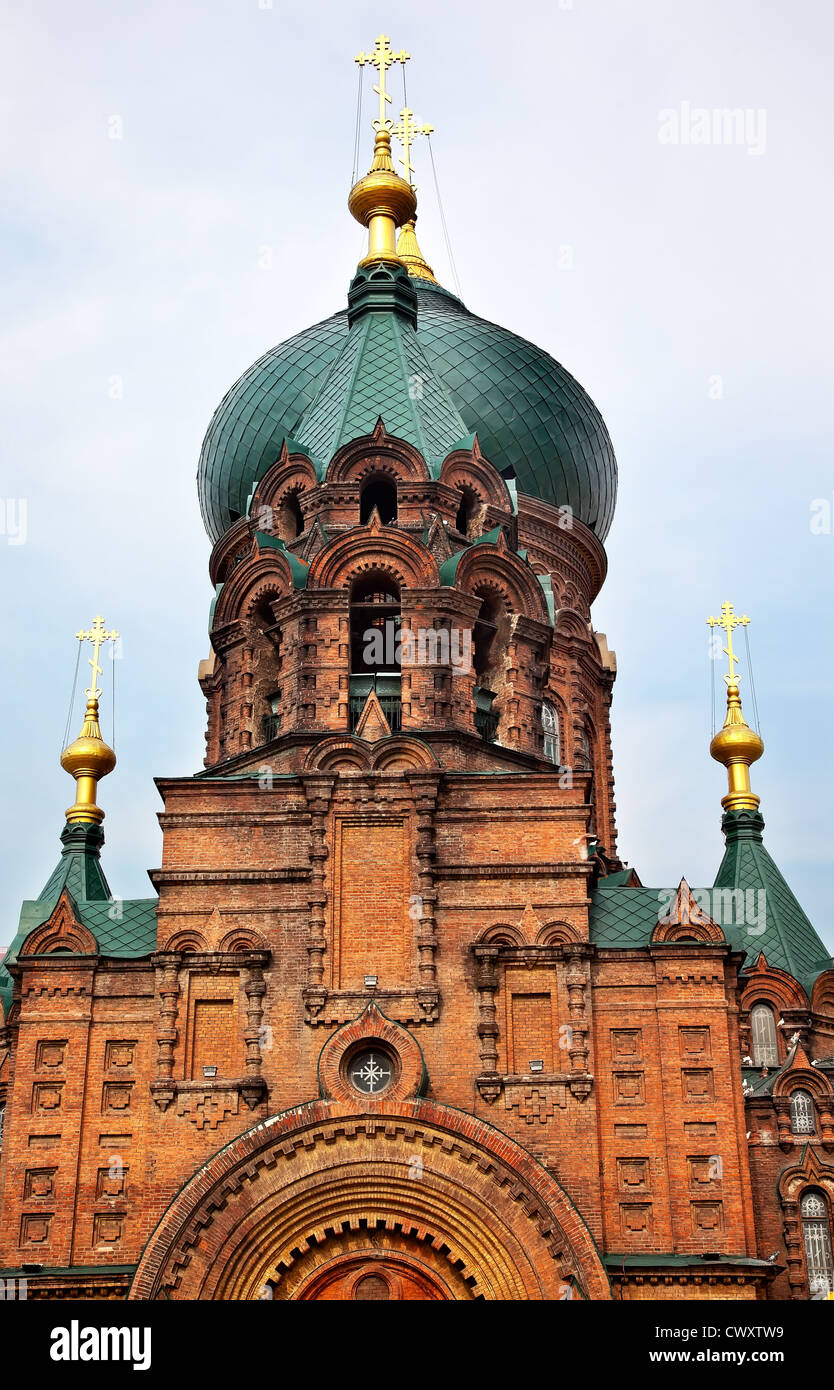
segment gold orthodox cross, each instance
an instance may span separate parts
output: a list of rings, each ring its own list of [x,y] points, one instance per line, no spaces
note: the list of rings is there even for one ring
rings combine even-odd
[[[377,68],[379,75],[379,83],[372,89],[379,95],[379,120],[372,122],[375,128],[380,129],[391,126],[387,116],[386,103],[390,103],[392,99],[386,88],[386,71],[394,63],[405,63],[411,57],[403,48],[398,52],[392,50],[387,36],[382,34],[376,39],[373,53],[360,52],[354,60],[361,66],[369,64]]]
[[[726,601],[721,606],[721,616],[717,618],[711,616],[706,621],[711,628],[720,627],[727,633],[727,645],[722,649],[728,657],[729,663],[729,674],[725,674],[724,678],[728,685],[737,684],[738,678],[734,670],[737,659],[734,653],[732,639],[733,630],[738,626],[747,626],[750,621],[747,615],[738,615],[734,613],[732,604]]]
[[[88,641],[93,644],[93,656],[89,659],[89,663],[92,668],[92,686],[84,692],[89,698],[97,700],[101,694],[101,690],[97,688],[97,677],[102,674],[102,668],[98,665],[99,649],[105,642],[118,640],[119,634],[116,630],[106,631],[104,627],[104,619],[100,616],[96,616],[89,631],[81,630],[75,634],[77,639],[81,642]]]
[[[414,113],[406,106],[401,113],[398,122],[393,128],[392,133],[402,144],[404,152],[404,158],[398,161],[403,165],[407,182],[413,186],[412,174],[414,166],[411,162],[411,147],[415,138],[421,135],[430,135],[435,128],[429,124],[422,124],[414,120]]]

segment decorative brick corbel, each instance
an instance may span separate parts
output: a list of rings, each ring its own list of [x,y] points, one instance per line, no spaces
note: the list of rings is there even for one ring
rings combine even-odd
[[[816,1098],[816,1102],[820,1120],[820,1137],[822,1146],[829,1152],[834,1146],[834,1101]]]
[[[319,774],[304,777],[304,789],[311,817],[309,858],[311,868],[310,881],[307,955],[307,982],[303,994],[308,1020],[315,1020],[325,1005],[328,992],[324,984],[326,940],[326,908],[327,904],[326,869],[328,854],[326,839],[328,813],[335,779],[332,775]]]
[[[592,1088],[592,1079],[588,1071],[589,1050],[587,1041],[588,1025],[586,1010],[586,996],[588,981],[588,972],[585,960],[588,948],[581,944],[576,946],[569,944],[564,947],[568,963],[566,979],[571,1030],[569,1052],[572,1073],[569,1082],[571,1092],[578,1100],[584,1100],[590,1095]]]
[[[437,1018],[439,1002],[436,969],[437,938],[435,917],[437,894],[434,877],[434,863],[436,854],[434,816],[437,799],[439,774],[412,774],[410,778],[416,809],[416,855],[418,863],[417,880],[420,912],[418,932],[418,999],[428,1022]]]
[[[249,953],[247,957],[247,971],[244,980],[244,989],[247,1000],[247,1026],[244,1034],[245,1050],[246,1083],[241,1087],[241,1094],[249,1109],[253,1109],[264,1097],[265,1084],[262,1074],[263,1046],[264,1039],[262,1035],[263,999],[265,992],[264,970],[268,957],[266,953]]]
[[[498,1074],[498,1052],[497,1043],[499,1030],[497,1020],[496,996],[498,987],[498,971],[499,947],[495,945],[475,945],[474,950],[476,962],[476,986],[478,993],[478,1031],[481,1072],[475,1081],[482,1098],[492,1105],[502,1092],[502,1082]]]
[[[178,1036],[177,1021],[180,989],[179,982],[179,968],[182,958],[177,952],[159,952],[153,958],[156,981],[156,989],[159,1000],[157,1038],[157,1080],[150,1085],[155,1105],[164,1111],[172,1102],[176,1093],[173,1079],[174,1051]]]
[[[784,1225],[783,1230],[786,1252],[787,1273],[792,1299],[804,1299],[806,1285],[804,1273],[801,1227],[798,1201],[783,1200]]]
[[[787,1152],[792,1148],[794,1141],[791,1129],[790,1109],[791,1105],[790,1097],[774,1097],[773,1103],[776,1114],[778,1133],[778,1142],[783,1151]]]

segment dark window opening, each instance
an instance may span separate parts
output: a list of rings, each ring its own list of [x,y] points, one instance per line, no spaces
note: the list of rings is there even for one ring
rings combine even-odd
[[[490,673],[494,662],[499,615],[496,604],[487,598],[483,603],[473,630],[473,664],[477,677],[485,677]]]
[[[351,652],[351,675],[377,673],[400,674],[400,595],[398,585],[389,576],[373,573],[354,583],[351,591],[350,612]]]
[[[286,543],[290,543],[299,537],[304,530],[305,524],[298,493],[294,491],[287,495],[278,510],[277,521],[277,534]]]
[[[500,712],[494,708],[495,693],[482,687],[475,686],[475,713],[474,720],[476,729],[482,739],[488,742],[496,741],[500,719]]]
[[[396,484],[388,478],[376,477],[367,481],[362,488],[360,498],[360,524],[365,525],[370,521],[374,508],[377,509],[381,523],[385,525],[395,524],[397,519],[397,491]]]
[[[278,689],[266,698],[269,711],[263,718],[263,743],[267,743],[277,737],[280,731],[282,723],[282,715],[280,711],[282,696],[282,690]]]
[[[401,617],[399,585],[386,574],[372,573],[354,583],[351,592],[350,612],[351,656],[349,696],[349,719],[351,731],[355,729],[371,690],[375,692],[392,733],[401,729],[401,666],[400,629]]]
[[[468,538],[477,538],[469,537],[478,504],[477,498],[471,488],[465,486],[461,490],[461,498],[456,517],[455,526],[460,533]]]

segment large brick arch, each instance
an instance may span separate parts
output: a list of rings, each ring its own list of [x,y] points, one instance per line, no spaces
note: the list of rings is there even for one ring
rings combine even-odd
[[[176,1196],[145,1247],[128,1296],[132,1299],[241,1300],[298,1298],[311,1279],[365,1245],[380,1259],[419,1258],[420,1250],[446,1261],[451,1296],[499,1300],[611,1299],[610,1286],[595,1243],[579,1213],[547,1170],[509,1137],[472,1116],[424,1099],[369,1103],[361,1113],[346,1103],[314,1101],[275,1117],[239,1136],[205,1164]]]
[[[308,590],[348,587],[353,580],[371,570],[378,570],[390,574],[402,585],[409,588],[438,588],[440,583],[436,559],[417,538],[391,527],[382,527],[375,516],[368,525],[337,536],[316,556],[311,565],[308,578]]]

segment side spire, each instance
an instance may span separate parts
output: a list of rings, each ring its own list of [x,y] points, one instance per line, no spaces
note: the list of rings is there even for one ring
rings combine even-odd
[[[415,225],[416,217],[404,224],[397,241],[396,248],[398,258],[404,265],[410,276],[426,280],[434,284],[438,283],[431,267],[424,258],[417,240]]]
[[[416,212],[414,217],[405,223],[400,233],[396,246],[397,254],[411,276],[437,283],[432,269],[423,256],[417,240],[415,224]],[[404,167],[407,181],[416,194],[416,188],[413,178],[414,168],[411,158],[411,149],[415,138],[422,135],[430,136],[434,129],[432,125],[415,121],[413,112],[406,106],[402,111],[392,133],[403,146],[403,158],[399,161]]]
[[[727,686],[727,710],[723,727],[713,738],[710,745],[710,755],[728,769],[729,793],[721,800],[725,811],[757,811],[760,798],[752,792],[749,769],[763,754],[764,744],[758,733],[751,729],[744,718],[739,690],[740,677],[735,668],[738,660],[733,649],[732,633],[737,626],[746,627],[750,620],[746,615],[737,615],[731,603],[725,601],[721,607],[721,617],[708,617],[707,622],[711,628],[720,628],[726,633],[727,643],[722,649],[728,658],[729,672],[723,676]]]
[[[81,630],[75,635],[82,644],[88,641],[93,645],[93,654],[89,661],[92,671],[91,685],[85,692],[87,699],[85,716],[79,737],[64,750],[61,756],[61,766],[76,779],[76,801],[66,812],[67,824],[82,823],[100,824],[104,817],[104,811],[96,805],[97,784],[101,778],[109,774],[116,766],[116,754],[102,738],[99,723],[99,700],[102,693],[97,683],[102,671],[98,661],[101,645],[114,641],[120,636],[116,630],[106,631],[102,616],[97,616],[89,630]]]

